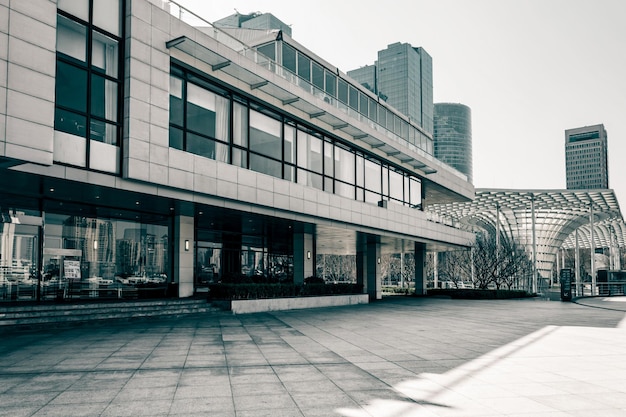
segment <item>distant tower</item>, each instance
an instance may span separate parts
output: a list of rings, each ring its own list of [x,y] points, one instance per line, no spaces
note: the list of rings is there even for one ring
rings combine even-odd
[[[378,58],[375,65],[370,65],[347,72],[349,76],[362,84],[386,101],[390,105],[404,114],[429,133],[433,134],[433,92],[432,59],[422,47],[414,48],[409,43],[398,43],[390,44],[386,49],[378,51]]]
[[[566,187],[568,189],[609,189],[608,174],[608,164],[607,133],[602,123],[598,125],[588,126],[572,129],[565,130]]]
[[[472,132],[471,131],[471,109],[466,105],[455,103],[436,103],[434,106],[434,156],[445,163],[456,169],[468,177],[469,182],[473,182]]]

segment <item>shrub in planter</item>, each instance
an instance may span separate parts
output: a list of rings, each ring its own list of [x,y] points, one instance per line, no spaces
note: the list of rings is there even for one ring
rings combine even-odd
[[[454,299],[501,299],[522,298],[531,297],[534,295],[522,290],[492,290],[470,289],[429,289],[426,295],[433,296],[447,296]]]

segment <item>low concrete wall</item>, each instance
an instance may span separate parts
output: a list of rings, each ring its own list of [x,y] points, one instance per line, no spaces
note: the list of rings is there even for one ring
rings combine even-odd
[[[324,307],[352,305],[369,303],[369,298],[368,294],[354,294],[352,295],[339,295],[312,297],[279,298],[271,299],[241,300],[234,300],[230,301],[230,310],[235,314],[239,314],[261,312]]]

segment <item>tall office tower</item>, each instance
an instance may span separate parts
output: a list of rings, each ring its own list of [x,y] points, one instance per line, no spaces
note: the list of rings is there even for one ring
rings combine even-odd
[[[238,12],[234,14],[213,22],[213,26],[223,28],[234,28],[257,29],[262,29],[266,30],[271,29],[278,29],[292,37],[291,27],[280,20],[270,13],[257,13],[242,14]]]
[[[374,65],[367,65],[360,68],[354,70],[348,71],[348,75],[363,86],[375,94],[378,94],[377,87],[377,76],[376,72],[377,68],[375,63]],[[382,98],[386,100],[386,96]]]
[[[567,189],[609,189],[608,176],[608,166],[607,133],[602,123],[597,125],[589,126],[565,130],[565,137],[566,177],[566,185]]]
[[[387,103],[407,116],[429,133],[433,134],[433,93],[432,70],[432,58],[422,47],[414,48],[410,44],[398,42],[390,45],[385,49],[378,52],[373,90],[367,87],[386,100]],[[346,72],[349,76],[362,83],[364,69],[369,67],[365,67]],[[371,78],[367,78],[368,85]]]
[[[471,110],[468,106],[457,103],[435,103],[434,108],[434,156],[467,176],[469,181],[473,183],[473,167],[472,144],[471,119]]]

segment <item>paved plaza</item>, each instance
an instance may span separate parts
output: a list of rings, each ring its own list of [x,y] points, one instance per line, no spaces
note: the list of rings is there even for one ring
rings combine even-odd
[[[623,298],[589,300],[585,305],[541,299],[482,301],[394,297],[368,305],[241,315],[219,312],[173,319],[97,324],[70,328],[7,332],[0,334],[0,416],[195,416],[280,417],[305,416],[388,417],[439,416],[508,417],[626,416],[626,326],[622,326],[626,308]]]

